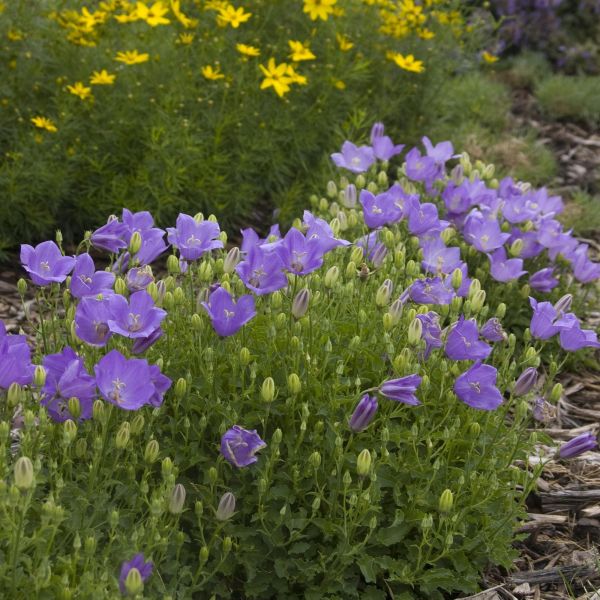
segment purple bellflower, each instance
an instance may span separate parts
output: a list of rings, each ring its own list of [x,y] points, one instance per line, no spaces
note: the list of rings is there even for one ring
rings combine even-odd
[[[70,290],[72,295],[77,298],[105,293],[108,291],[112,292],[112,288],[116,277],[113,273],[105,271],[96,271],[93,259],[87,252],[76,257],[70,285]]]
[[[459,247],[447,247],[441,238],[428,241],[421,244],[421,248],[423,252],[422,266],[425,271],[437,274],[450,274],[462,264]]]
[[[420,384],[422,379],[419,375],[414,374],[408,376],[386,381],[381,384],[378,389],[381,394],[390,399],[403,403],[411,405],[417,405],[421,404],[417,398],[415,393]]]
[[[536,367],[527,367],[516,380],[513,390],[513,394],[516,396],[522,396],[528,393],[536,386],[538,378],[538,373]]]
[[[135,267],[129,270],[126,275],[125,280],[127,287],[130,292],[135,292],[145,290],[151,282],[155,280],[152,270],[152,268],[148,265],[141,267]]]
[[[426,135],[421,139],[426,150],[427,156],[433,159],[436,165],[440,168],[440,172],[442,172],[446,162],[452,158],[458,157],[454,153],[454,149],[452,143],[448,141],[438,143],[434,146],[428,137]]]
[[[254,299],[251,295],[245,295],[241,297],[235,302],[229,292],[222,287],[218,287],[215,291],[212,292],[207,302],[203,302],[202,305],[210,316],[214,328],[218,335],[223,336],[229,336],[234,334],[238,331],[256,315]]]
[[[402,212],[394,203],[387,191],[376,196],[368,190],[363,189],[360,193],[359,200],[363,208],[363,213],[365,224],[371,229],[379,228],[385,225],[399,221],[402,217]]]
[[[411,180],[423,182],[427,184],[431,184],[438,174],[439,170],[434,159],[428,156],[423,156],[417,148],[413,148],[406,154],[406,165],[405,163],[406,174]]]
[[[503,398],[500,390],[496,387],[497,371],[493,366],[482,364],[479,360],[455,380],[454,390],[459,399],[468,405],[474,408],[484,410],[495,410],[502,402]]]
[[[417,314],[416,318],[420,320],[422,325],[422,339],[424,339],[426,344],[424,355],[424,359],[427,359],[431,353],[433,349],[442,347],[440,319],[439,315],[435,311],[431,311],[423,314]]]
[[[109,295],[87,296],[81,299],[77,306],[75,314],[75,330],[78,337],[89,345],[101,347],[105,346],[112,334],[107,323],[111,317],[110,308],[110,301],[112,294]]]
[[[554,324],[560,329],[560,334],[559,338],[561,347],[568,351],[575,351],[587,347],[599,348],[600,344],[597,339],[597,333],[593,330],[587,330],[581,329],[580,321],[574,313],[566,313],[557,320]]]
[[[490,252],[501,247],[510,236],[508,233],[502,233],[499,223],[496,219],[491,219],[487,218],[479,211],[473,211],[467,216],[463,229],[463,233],[465,240],[481,252]]]
[[[537,291],[543,293],[547,293],[559,285],[558,279],[554,277],[554,268],[549,267],[539,270],[531,275],[528,282],[531,287]]]
[[[490,261],[490,272],[495,281],[506,282],[512,281],[517,279],[527,272],[522,269],[523,265],[523,260],[519,258],[512,258],[508,259],[506,251],[504,247],[500,247],[490,254],[488,254]]]
[[[130,237],[130,232],[128,226],[120,221],[115,215],[111,215],[106,224],[92,233],[91,238],[91,242],[95,247],[109,252],[115,254],[128,247],[128,240]]]
[[[129,573],[133,568],[137,569],[141,577],[143,583],[151,576],[153,568],[153,564],[151,561],[145,562],[144,554],[140,553],[134,556],[131,560],[123,563],[121,569],[119,580],[119,588],[122,594],[127,594],[127,590],[125,586],[125,582]]]
[[[31,353],[25,335],[15,335],[7,334],[4,322],[0,320],[0,388],[7,389],[13,382],[23,386],[31,383],[33,378],[34,367],[31,363]]]
[[[22,244],[21,247],[20,257],[23,268],[27,271],[34,284],[41,286],[64,282],[75,265],[75,258],[71,257],[63,256],[58,246],[53,241],[47,241],[38,244],[35,248],[27,244]]]
[[[329,224],[323,219],[316,217],[306,209],[303,214],[303,222],[307,229],[305,236],[309,243],[317,243],[324,254],[339,246],[348,246],[351,242],[341,239],[335,238],[334,234]]]
[[[394,145],[390,137],[384,135],[384,127],[383,123],[378,122],[373,125],[371,131],[370,140],[373,151],[376,158],[383,161],[389,161],[394,156],[402,152],[404,145]]]
[[[218,248],[223,248],[223,243],[218,239],[220,232],[219,224],[208,220],[198,222],[192,216],[182,213],[178,215],[175,228],[167,228],[167,239],[174,247],[178,248],[181,257],[188,261],[193,261],[198,259],[205,253]]]
[[[485,359],[491,353],[492,349],[486,342],[479,340],[479,333],[477,324],[474,319],[465,319],[462,315],[451,329],[447,337],[445,347],[445,352],[448,357],[453,360],[468,360]]]
[[[377,397],[365,394],[358,403],[353,412],[349,421],[349,426],[352,431],[356,433],[364,431],[368,426],[376,414],[378,407]]]
[[[161,372],[159,367],[156,365],[149,365],[150,379],[151,382],[154,387],[154,392],[148,403],[155,407],[160,407],[163,402],[164,395],[170,388],[172,384],[172,380]]]
[[[107,322],[111,332],[133,339],[149,337],[155,330],[159,328],[167,313],[162,309],[156,307],[152,298],[146,291],[140,291],[132,294],[128,300],[122,295],[113,295],[109,301],[110,317]]]
[[[160,327],[152,332],[148,337],[135,339],[131,350],[133,354],[140,354],[144,352],[163,336],[164,332]]]
[[[519,239],[524,243],[519,256],[524,259],[533,258],[544,252],[544,247],[537,242],[537,231],[532,231],[524,232],[517,228],[513,228],[510,237],[507,241],[508,245]]]
[[[280,229],[278,224],[271,226],[266,239],[261,239],[254,229],[248,228],[241,230],[242,238],[242,243],[239,250],[243,253],[247,253],[254,246],[261,246],[270,243],[269,240],[273,239],[277,240],[281,239]]]
[[[79,399],[81,412],[79,419],[88,419],[92,417],[93,402],[96,396],[96,387],[95,380],[85,369],[83,359],[76,354],[72,348],[66,347],[59,353],[45,356],[43,362],[47,375],[45,384],[42,390],[41,404],[46,407],[51,418],[58,422],[63,422],[69,419],[77,420],[70,412],[68,406],[69,399],[73,397]]]
[[[414,197],[407,207],[408,211],[408,230],[413,235],[420,236],[433,229],[438,230],[442,228],[441,223],[438,217],[438,213],[437,206],[432,203],[421,203]]]
[[[440,277],[435,278],[416,279],[411,285],[409,289],[409,296],[412,301],[419,304],[445,305],[451,303],[452,299],[455,295],[453,291],[447,288]]]
[[[596,436],[590,432],[586,432],[570,440],[561,446],[557,453],[557,456],[562,459],[568,459],[577,457],[588,451],[596,449],[598,445]]]
[[[331,158],[338,167],[344,168],[355,173],[361,173],[367,171],[375,161],[375,155],[373,149],[368,146],[362,146],[358,147],[349,141],[345,141],[342,146],[341,153],[335,153],[331,155]]]
[[[485,339],[492,342],[498,342],[507,340],[507,335],[503,328],[501,323],[499,319],[494,317],[489,319],[481,328],[480,331],[481,336]]]
[[[287,278],[283,270],[283,261],[275,252],[266,250],[260,246],[251,246],[245,260],[239,263],[236,267],[236,271],[246,286],[258,295],[264,295],[280,289],[286,286],[288,282]]]
[[[571,264],[575,278],[581,283],[589,283],[600,278],[600,263],[594,262],[589,259],[587,254],[588,248],[588,244],[579,244],[574,251],[570,253],[567,257]]]
[[[257,462],[256,453],[267,446],[265,442],[260,437],[255,430],[251,431],[245,429],[237,425],[235,425],[224,433],[221,439],[221,452],[223,456],[229,463],[238,468],[246,467]]]
[[[318,240],[314,240],[307,239],[297,228],[291,228],[274,250],[281,260],[285,269],[298,275],[305,275],[314,271],[322,266],[324,252]]]
[[[549,302],[542,302],[538,303],[533,297],[529,298],[531,308],[533,309],[533,313],[530,325],[530,330],[533,337],[544,340],[550,338],[560,331],[555,322],[558,316],[555,307]]]

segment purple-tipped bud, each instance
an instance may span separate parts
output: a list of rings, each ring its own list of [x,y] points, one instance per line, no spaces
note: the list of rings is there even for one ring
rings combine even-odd
[[[344,191],[344,195],[343,204],[348,208],[355,208],[357,201],[357,190],[355,184],[349,184]]]
[[[388,253],[387,247],[383,243],[378,243],[371,257],[372,262],[374,267],[377,268],[381,267]]]
[[[291,311],[293,316],[297,319],[302,318],[307,312],[310,299],[310,291],[306,288],[302,288],[296,295],[293,301]]]
[[[537,370],[533,367],[529,367],[523,371],[516,381],[513,391],[514,396],[522,396],[526,394],[533,389],[537,382],[538,376]]]
[[[597,448],[597,440],[595,435],[590,432],[587,432],[576,437],[561,446],[557,453],[558,457],[564,459],[574,458],[590,450]]]
[[[573,298],[572,294],[565,294],[555,303],[554,307],[557,313],[560,314],[568,311],[571,307],[572,302]]]
[[[367,393],[358,403],[349,421],[349,428],[356,433],[361,432],[365,430],[376,414],[378,407],[377,397],[373,396],[369,396]]]
[[[226,492],[220,499],[216,514],[216,519],[220,521],[225,521],[231,518],[235,512],[236,500],[234,494],[230,492]]]

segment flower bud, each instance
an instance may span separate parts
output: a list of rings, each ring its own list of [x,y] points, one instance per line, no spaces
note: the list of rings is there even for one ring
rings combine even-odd
[[[261,397],[263,401],[268,403],[273,401],[275,397],[275,385],[274,381],[272,377],[267,377],[263,382],[261,388]]]
[[[13,408],[17,406],[21,402],[22,398],[22,390],[21,386],[17,383],[13,382],[9,387],[7,391],[7,402],[9,407]]]
[[[516,381],[514,386],[513,393],[516,396],[522,396],[526,394],[533,389],[537,382],[538,376],[537,370],[533,367],[529,367],[524,370]]]
[[[315,497],[312,503],[312,512],[314,513],[318,512],[319,509],[321,504],[321,498],[317,496],[318,497]]]
[[[163,479],[167,479],[173,472],[173,470],[174,466],[172,461],[169,457],[165,457],[162,462],[161,465],[161,470],[163,478]]]
[[[127,445],[129,441],[130,437],[130,426],[128,422],[123,422],[119,429],[117,433],[115,442],[117,449],[124,449]]]
[[[439,501],[439,512],[446,513],[451,511],[453,506],[453,492],[449,489],[445,489],[440,496]]]
[[[22,492],[30,489],[34,483],[34,470],[32,462],[28,457],[21,456],[15,463],[14,468],[14,482],[17,488]]]
[[[296,373],[292,373],[287,377],[288,388],[291,394],[294,395],[300,393],[302,386],[301,381],[299,377]]]
[[[237,247],[233,247],[228,252],[223,263],[223,273],[233,273],[236,267],[240,260],[240,249]]]
[[[523,249],[523,240],[519,238],[515,240],[514,240],[510,247],[509,251],[510,255],[514,257],[518,257],[521,253]]]
[[[416,345],[420,342],[422,334],[422,322],[418,318],[414,318],[410,324],[408,330],[408,343],[412,345]]]
[[[452,285],[455,290],[457,290],[461,287],[463,278],[463,273],[461,269],[456,267],[452,273],[451,280]]]
[[[64,422],[63,427],[64,440],[69,445],[75,438],[77,434],[77,426],[73,420],[69,419]]]
[[[335,265],[330,267],[326,273],[324,279],[324,285],[328,288],[332,288],[338,280],[340,273],[339,266]]]
[[[356,467],[357,473],[360,477],[365,477],[369,473],[371,466],[372,458],[369,449],[363,449],[358,456],[357,461]]]
[[[341,200],[346,208],[355,208],[357,201],[357,187],[353,184],[349,184],[343,192],[343,197]]]
[[[468,297],[470,299],[472,299],[475,294],[481,290],[481,284],[479,280],[475,278],[471,281],[471,283],[469,288]]]
[[[557,457],[563,459],[574,458],[590,450],[594,450],[598,447],[596,435],[590,432],[586,432],[570,440],[561,446],[557,453]]]
[[[187,382],[185,378],[182,377],[177,380],[174,390],[175,392],[175,396],[180,399],[181,398],[186,395],[187,389]]]
[[[124,296],[127,294],[128,290],[127,285],[124,279],[120,277],[115,280],[114,287],[114,289],[116,294]]]
[[[26,294],[27,290],[27,283],[25,279],[21,278],[20,278],[17,283],[17,288],[20,295],[23,296]]]
[[[213,277],[213,270],[211,265],[209,261],[204,261],[199,265],[198,273],[200,281],[204,282],[208,282],[212,281]]]
[[[136,596],[142,593],[144,588],[143,580],[139,570],[133,566],[129,571],[125,579],[125,588],[128,595],[132,596]]]
[[[104,417],[105,411],[104,403],[101,399],[94,400],[92,416],[94,420],[102,421]]]
[[[184,485],[180,483],[173,488],[170,498],[169,505],[169,512],[175,515],[180,514],[183,510],[185,502],[186,496],[186,491]]]
[[[232,541],[231,537],[228,536],[223,539],[223,550],[224,554],[228,554],[231,550],[232,546]]]
[[[76,397],[70,397],[67,404],[70,415],[75,419],[78,419],[81,415],[81,405],[79,399]]]
[[[479,290],[474,293],[471,299],[471,307],[474,314],[479,313],[483,306],[485,302],[486,296],[486,292],[483,290]]]
[[[375,301],[377,306],[382,307],[386,306],[389,302],[392,293],[393,287],[392,280],[386,279],[377,290]]]
[[[551,391],[550,396],[549,398],[552,403],[555,404],[559,401],[561,397],[563,392],[563,388],[562,384],[558,383],[556,383],[553,387]]]
[[[208,475],[209,483],[213,486],[216,482],[218,477],[218,473],[216,468],[214,467],[210,467],[208,471]]]
[[[308,309],[310,298],[310,291],[306,288],[302,288],[296,295],[293,301],[291,311],[293,316],[297,319],[299,319],[305,315]]]
[[[559,315],[562,313],[567,312],[571,307],[572,302],[573,298],[572,294],[565,294],[555,303],[554,308]]]
[[[39,387],[43,387],[45,383],[46,379],[46,371],[43,366],[37,364],[34,371],[33,382],[35,386]]]
[[[388,253],[387,247],[383,244],[378,244],[372,254],[371,259],[372,264],[376,268],[380,268],[384,263]]]
[[[220,521],[226,521],[233,516],[235,511],[236,501],[234,494],[230,492],[226,492],[221,498],[216,512],[216,519]]]
[[[246,347],[242,347],[239,354],[240,362],[242,366],[246,366],[250,363],[251,357],[250,350]]]
[[[135,231],[131,236],[128,248],[129,253],[133,256],[141,249],[142,243],[142,237],[139,231]]]
[[[78,439],[75,445],[75,455],[80,459],[84,458],[87,452],[87,442],[85,438],[81,438],[79,439]]]

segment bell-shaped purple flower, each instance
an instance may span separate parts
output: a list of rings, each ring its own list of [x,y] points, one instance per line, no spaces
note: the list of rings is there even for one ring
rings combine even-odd
[[[46,381],[42,391],[41,404],[47,408],[49,414],[53,420],[60,422],[76,418],[69,411],[68,403],[69,399],[74,397],[79,400],[81,412],[79,419],[89,419],[92,415],[93,402],[96,396],[96,387],[95,380],[85,369],[83,359],[76,354],[72,348],[66,346],[60,353],[44,356],[43,365],[46,371]]]
[[[378,407],[377,397],[365,394],[358,403],[350,417],[349,424],[350,429],[356,433],[364,431],[368,426],[376,414]]]
[[[507,282],[515,280],[527,272],[522,269],[523,264],[523,260],[519,258],[508,259],[506,251],[504,247],[500,247],[488,256],[490,260],[490,272],[492,276],[496,281]]]
[[[479,340],[479,333],[477,324],[474,319],[465,319],[462,315],[451,329],[447,337],[445,347],[445,352],[448,357],[453,360],[468,360],[485,359],[491,353],[492,349],[486,342]]]
[[[105,346],[112,334],[108,325],[108,322],[111,317],[110,308],[110,303],[111,295],[88,296],[81,299],[77,306],[75,314],[75,330],[78,337],[89,345],[102,347]]]
[[[261,246],[251,246],[245,260],[239,263],[236,267],[236,271],[246,286],[258,295],[264,295],[280,289],[286,286],[288,282],[287,278],[283,270],[283,261],[275,252],[266,250]]]
[[[221,287],[219,287],[211,293],[208,302],[203,302],[202,305],[210,316],[214,328],[218,335],[223,336],[229,336],[234,334],[238,331],[256,315],[254,299],[251,295],[246,295],[242,296],[235,302],[229,292]]]
[[[481,252],[487,253],[501,247],[511,235],[502,232],[498,220],[494,218],[487,218],[479,211],[473,211],[467,216],[463,229],[463,233],[465,240]]]
[[[424,359],[428,358],[434,348],[442,348],[440,319],[439,315],[433,311],[422,314],[417,314],[416,318],[420,320],[422,325],[422,339],[424,339],[426,344],[424,355]]]
[[[206,220],[202,221],[196,221],[192,216],[182,213],[177,217],[176,228],[167,228],[167,239],[174,247],[178,248],[180,254],[185,260],[190,261],[197,260],[205,253],[218,248],[223,248],[223,244],[218,238],[220,234],[220,229],[218,224],[214,222]]]
[[[415,393],[421,382],[422,378],[418,374],[413,374],[408,376],[386,381],[381,384],[378,389],[381,394],[393,400],[411,405],[417,405],[421,404],[417,398]]]
[[[507,335],[503,328],[501,323],[498,318],[491,318],[481,327],[480,332],[481,336],[485,339],[492,342],[498,342],[507,340]]]
[[[532,231],[524,232],[517,228],[513,228],[510,237],[507,241],[508,244],[511,244],[518,239],[522,241],[523,245],[519,255],[523,259],[533,258],[544,252],[544,247],[537,242],[537,231]]]
[[[483,410],[495,410],[502,402],[503,398],[500,390],[496,387],[497,371],[493,366],[482,364],[479,360],[455,380],[454,390],[459,399],[471,407]]]
[[[580,321],[574,313],[567,313],[556,321],[555,325],[559,328],[560,332],[559,338],[561,347],[568,351],[575,351],[587,347],[599,348],[600,344],[598,341],[596,332],[593,330],[587,330],[581,329],[581,325]]]
[[[399,221],[402,217],[402,211],[394,204],[393,200],[387,192],[381,193],[376,196],[368,190],[362,189],[360,195],[359,200],[363,208],[363,213],[365,224],[371,229],[379,228],[385,225]]]
[[[588,249],[588,244],[579,244],[576,249],[567,255],[567,257],[571,264],[575,278],[581,283],[589,283],[600,278],[600,263],[594,262],[590,260],[587,253]]]
[[[528,282],[531,287],[535,290],[542,293],[547,293],[559,285],[558,279],[554,277],[554,268],[549,267],[539,270],[531,275]]]
[[[427,156],[432,158],[438,166],[443,168],[446,162],[452,158],[455,158],[454,153],[454,149],[452,143],[449,141],[440,142],[434,146],[428,137],[424,136],[422,139],[423,144],[426,148]]]
[[[521,374],[517,379],[512,393],[516,396],[522,396],[530,392],[534,388],[537,383],[538,377],[538,373],[535,367],[527,367]]]
[[[533,309],[533,313],[530,325],[530,330],[533,337],[540,339],[548,339],[560,331],[555,323],[558,315],[553,305],[549,302],[542,302],[538,303],[534,298],[530,297],[530,305]]]
[[[116,216],[112,215],[108,220],[106,224],[92,233],[91,238],[92,244],[97,248],[116,254],[123,249],[127,248],[129,239],[131,234],[127,225],[119,220]]]
[[[135,267],[129,270],[126,275],[125,280],[127,287],[130,292],[138,292],[146,289],[150,283],[154,282],[155,279],[152,270],[152,268],[148,265],[141,267]]]
[[[305,236],[308,242],[317,244],[322,252],[326,253],[339,246],[348,246],[351,242],[341,239],[335,238],[332,230],[329,224],[323,219],[316,217],[306,209],[303,214],[303,222],[307,229]]]
[[[423,253],[422,267],[426,271],[437,274],[450,274],[462,264],[459,247],[447,247],[441,238],[438,238],[433,240],[422,243],[421,246]]]
[[[133,293],[128,301],[124,296],[118,295],[112,296],[109,301],[110,315],[108,326],[111,332],[130,338],[136,339],[149,337],[155,330],[159,328],[167,313],[162,309],[156,307],[152,298],[145,290]]]
[[[16,383],[22,386],[32,383],[34,367],[31,363],[31,353],[25,335],[17,335],[7,334],[4,322],[0,320],[0,388],[4,389],[8,389],[12,383]]]
[[[46,241],[37,245],[35,248],[27,244],[22,244],[20,256],[22,266],[29,273],[30,277],[34,284],[41,286],[64,282],[75,265],[75,258],[71,257],[63,256],[58,246],[53,241]]]
[[[123,563],[121,569],[119,580],[119,588],[122,594],[127,594],[127,590],[125,586],[125,582],[129,573],[133,568],[137,569],[141,577],[143,583],[151,576],[153,568],[153,564],[151,561],[145,562],[144,554],[140,553],[134,556],[131,560]]]
[[[239,468],[246,467],[257,462],[256,453],[266,447],[266,443],[262,440],[255,430],[251,431],[245,429],[237,425],[235,425],[224,433],[221,439],[221,452],[224,458],[232,465]]]
[[[76,257],[70,285],[70,290],[72,295],[77,298],[96,295],[111,292],[115,279],[114,273],[103,271],[96,271],[93,259],[87,252]]]
[[[384,135],[384,127],[383,123],[378,122],[373,125],[371,130],[370,141],[376,158],[383,161],[389,161],[394,156],[400,153],[403,149],[405,145],[394,145],[390,137]]]
[[[570,440],[561,446],[557,453],[557,456],[562,459],[568,459],[577,457],[588,451],[596,449],[598,445],[596,436],[590,432],[586,432]]]
[[[146,360],[140,359],[127,359],[117,350],[112,350],[95,365],[96,384],[103,398],[109,402],[125,410],[136,410],[147,404],[151,404],[157,391],[153,383],[151,370]]]
[[[149,365],[150,380],[154,388],[154,392],[148,403],[155,407],[159,407],[162,405],[165,393],[169,390],[172,384],[172,380],[161,372],[160,369],[157,365]]]
[[[440,277],[434,278],[416,279],[411,285],[409,289],[409,295],[412,301],[421,304],[443,305],[450,304],[455,295],[453,291],[447,288]]]
[[[142,338],[136,338],[132,346],[131,350],[133,354],[140,354],[144,352],[160,339],[164,335],[164,331],[159,327],[152,332],[148,337]]]
[[[305,275],[314,271],[322,266],[324,252],[318,240],[308,240],[297,228],[291,228],[274,250],[281,260],[285,269],[292,273],[299,275]]]
[[[430,185],[439,174],[439,169],[434,159],[428,156],[423,156],[417,148],[412,148],[406,155],[405,169],[408,177],[413,180],[423,182]]]
[[[373,149],[368,146],[362,146],[358,147],[349,141],[345,141],[342,146],[341,153],[335,153],[330,156],[336,166],[349,170],[355,173],[361,173],[367,171],[375,161],[375,155]]]

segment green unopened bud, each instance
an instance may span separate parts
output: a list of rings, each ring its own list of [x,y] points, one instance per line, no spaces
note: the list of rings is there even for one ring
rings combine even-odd
[[[229,274],[234,272],[236,267],[240,260],[240,249],[237,247],[233,247],[228,252],[223,263],[223,272]]]
[[[199,212],[194,215],[194,219],[197,224],[198,224],[202,223],[205,219],[204,214],[201,212]]]
[[[180,514],[183,510],[185,502],[186,496],[186,491],[184,485],[180,483],[173,488],[170,498],[169,505],[169,512],[175,515]]]
[[[263,382],[261,388],[261,397],[264,402],[272,402],[275,397],[275,385],[274,381],[272,377],[267,377]]]
[[[14,482],[17,488],[21,491],[27,491],[34,485],[34,470],[32,462],[28,457],[21,456],[15,463],[14,468]]]
[[[94,555],[96,548],[96,538],[92,536],[87,536],[84,542],[84,552],[86,556],[91,557]]]
[[[20,295],[23,296],[26,294],[27,290],[27,283],[25,279],[21,278],[20,278],[17,283],[17,288]]]
[[[179,286],[175,288],[173,292],[173,296],[175,304],[180,306],[184,303],[186,298],[184,290],[180,287]],[[224,288],[227,283],[228,282],[223,282],[223,286]]]
[[[364,477],[368,475],[371,467],[372,458],[369,450],[365,448],[360,453],[357,459],[357,463],[356,467],[357,473],[360,477]]]
[[[293,301],[291,311],[293,316],[297,319],[302,318],[307,312],[310,300],[310,291],[306,288],[302,288],[296,295]]]
[[[517,257],[520,255],[523,249],[523,240],[519,238],[515,240],[514,240],[510,247],[509,251],[511,256]]]
[[[216,519],[220,521],[225,521],[231,518],[234,514],[235,510],[236,500],[234,494],[230,492],[226,492],[221,498],[216,512]]]
[[[309,459],[309,465],[315,469],[318,469],[321,464],[321,455],[318,451],[314,451],[310,456]]]
[[[139,412],[133,419],[131,423],[131,432],[133,435],[137,435],[142,432],[145,422],[144,416]]]
[[[22,390],[21,386],[17,383],[13,382],[9,387],[7,391],[7,402],[9,407],[13,408],[17,406],[22,400]]]
[[[82,438],[78,439],[75,445],[75,455],[79,458],[81,459],[85,457],[87,452],[87,441],[85,438]]]
[[[81,416],[81,405],[79,399],[76,397],[71,397],[68,401],[68,409],[71,416],[76,420]]]
[[[127,445],[129,441],[130,437],[130,425],[127,421],[121,424],[121,425],[117,433],[115,442],[117,449],[124,449]]]
[[[166,310],[170,311],[174,308],[175,304],[174,296],[172,292],[171,291],[167,291],[164,296],[163,301],[163,305]]]
[[[126,577],[125,582],[125,588],[128,595],[132,596],[136,596],[142,593],[144,589],[144,584],[140,572],[137,568],[133,567],[129,571]]]
[[[444,513],[451,512],[453,505],[453,492],[449,489],[445,489],[442,493],[439,499],[439,508],[440,512]]]
[[[416,345],[420,342],[422,334],[422,323],[418,318],[414,318],[410,324],[408,330],[408,343],[412,345]]]
[[[357,267],[355,262],[351,261],[346,265],[345,275],[347,278],[351,278],[356,276],[357,274]]]
[[[74,440],[77,434],[77,426],[73,420],[69,419],[64,422],[63,427],[64,439],[68,445]]]
[[[242,366],[246,366],[250,363],[251,357],[250,350],[246,347],[242,347],[239,354],[240,362]]]
[[[128,290],[127,285],[124,279],[120,277],[115,280],[114,287],[115,293],[124,296],[127,294]]]
[[[343,476],[342,481],[345,487],[349,487],[351,485],[352,481],[351,475],[350,474],[348,470],[346,470]]]
[[[146,288],[146,292],[150,295],[154,303],[158,302],[159,296],[158,287],[156,283],[157,282],[151,281]]]
[[[457,290],[461,287],[463,279],[463,273],[461,269],[460,268],[456,268],[452,273],[451,282],[454,289]]]
[[[130,239],[128,250],[132,256],[136,254],[141,249],[142,243],[142,237],[139,231],[135,231],[132,235]]]
[[[218,473],[216,468],[214,467],[210,467],[208,471],[208,475],[209,483],[213,486],[216,482],[218,477]]]
[[[395,324],[392,315],[388,312],[384,314],[382,318],[384,330],[387,332],[391,330],[394,326]]]
[[[175,387],[175,393],[176,397],[180,399],[180,398],[184,397],[187,391],[187,382],[185,378],[182,377],[177,380]]]
[[[389,302],[391,297],[392,291],[393,286],[391,280],[386,279],[378,289],[376,295],[375,301],[377,306],[382,307],[386,306]]]
[[[295,395],[301,392],[302,386],[301,381],[299,377],[296,373],[292,373],[287,377],[288,388],[291,394]]]
[[[330,267],[326,273],[324,279],[324,284],[327,288],[331,288],[335,285],[338,280],[340,274],[340,270],[338,266],[334,265],[335,266]]]
[[[105,406],[103,400],[98,399],[94,401],[92,414],[94,420],[101,421],[103,420],[105,412]]]
[[[479,436],[481,431],[481,427],[479,423],[477,422],[472,422],[469,428],[470,433],[473,437],[477,437]]]
[[[480,290],[475,293],[471,299],[471,308],[474,314],[476,314],[480,312],[485,302],[486,297],[486,293],[484,290]]]
[[[167,479],[173,472],[174,465],[170,457],[165,457],[162,462],[161,465],[161,470],[163,478],[163,479]]]
[[[563,391],[563,387],[561,383],[556,383],[553,387],[551,391],[550,396],[549,398],[551,402],[555,404],[559,401],[562,396]]]
[[[429,513],[422,518],[421,522],[421,526],[423,530],[428,530],[432,528],[433,526],[433,518]]]
[[[34,385],[38,387],[42,387],[45,385],[46,377],[46,371],[44,367],[40,365],[35,366],[33,381]]]
[[[228,536],[223,539],[223,552],[224,554],[228,554],[231,550],[232,546],[232,541],[231,537]]]
[[[481,290],[481,284],[479,280],[475,278],[471,281],[471,283],[469,288],[468,299],[472,299],[475,294]]]
[[[350,261],[354,263],[355,265],[360,264],[363,260],[363,248],[359,246],[355,246],[352,250],[350,256]]]
[[[312,512],[315,513],[319,510],[321,503],[321,498],[317,496],[318,497],[315,497],[312,503]]]
[[[207,261],[203,261],[200,265],[198,272],[200,281],[205,282],[212,281],[213,277],[213,270],[211,264]]]

